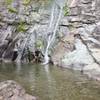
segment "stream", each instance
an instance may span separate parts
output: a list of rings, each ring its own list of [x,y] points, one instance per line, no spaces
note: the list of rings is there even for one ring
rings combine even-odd
[[[7,64],[4,63],[0,64],[0,81],[9,80],[14,80],[20,84],[25,88],[27,92],[37,97],[38,97],[39,100],[100,100],[100,82],[94,81],[96,80],[89,79],[89,78],[78,71],[74,71],[69,69],[65,69],[58,67],[50,65],[46,65],[46,66],[38,64],[25,64],[5,63]]]

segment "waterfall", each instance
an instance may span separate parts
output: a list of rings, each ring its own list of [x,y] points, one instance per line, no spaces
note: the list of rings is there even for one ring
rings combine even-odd
[[[62,1],[60,0],[60,1],[58,0],[54,2],[54,4],[52,8],[52,12],[51,12],[51,20],[50,21],[49,27],[48,30],[50,30],[52,26],[52,25],[56,25],[54,26],[54,30],[50,33],[50,36],[48,36],[48,42],[47,42],[47,46],[45,51],[45,55],[44,55],[44,61],[46,61],[43,64],[46,64],[49,63],[48,51],[49,51],[51,44],[55,41],[55,38],[56,38],[56,33],[57,33],[58,26],[61,19],[62,18],[62,14],[63,14],[63,8],[65,4],[65,0]],[[58,16],[56,14],[58,13],[55,13],[55,10],[57,5],[60,9]],[[57,16],[57,19],[54,19]],[[53,22],[56,22],[53,24]],[[53,21],[56,20],[56,21]],[[60,1],[61,1],[61,2]]]
[[[49,59],[48,55],[48,51],[50,43],[51,35],[50,37],[51,33],[52,32],[50,32],[52,28],[54,19],[55,7],[56,6],[54,2],[51,13],[49,26],[47,31],[46,34],[47,36],[49,31],[50,35],[46,38],[48,38],[47,43],[47,45],[44,56],[44,61],[46,61],[42,64],[44,64],[48,63]]]

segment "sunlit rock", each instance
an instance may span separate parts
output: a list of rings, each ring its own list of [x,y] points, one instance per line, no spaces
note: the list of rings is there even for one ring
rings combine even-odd
[[[93,63],[93,59],[89,53],[86,47],[81,41],[82,40],[77,39],[75,42],[75,50],[71,52],[67,53],[66,54],[64,57],[64,58],[61,63],[62,63],[62,66],[67,67],[67,66],[71,66],[72,65],[76,67],[79,66],[81,67],[82,64],[83,66],[86,65]]]

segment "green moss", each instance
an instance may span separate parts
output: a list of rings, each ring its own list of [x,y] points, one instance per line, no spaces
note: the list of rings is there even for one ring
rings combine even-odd
[[[67,16],[69,14],[69,10],[68,6],[66,6],[63,8],[64,12],[64,16]]]
[[[17,31],[20,32],[25,32],[26,30],[24,25],[22,25],[24,26],[20,25],[17,27]]]
[[[15,8],[11,7],[8,7],[9,12],[14,13],[18,13],[18,12]]]
[[[43,47],[43,41],[40,39],[39,38],[36,42],[36,46],[38,49],[42,49]]]
[[[14,1],[12,0],[6,0],[6,3],[9,5]]]
[[[30,4],[31,0],[23,0],[23,4],[26,5]]]
[[[20,22],[19,26],[18,24],[16,31],[17,29],[17,32],[26,32],[27,30],[26,24],[24,22]]]

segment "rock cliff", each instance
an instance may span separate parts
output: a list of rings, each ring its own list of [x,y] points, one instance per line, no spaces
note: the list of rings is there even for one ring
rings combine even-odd
[[[62,39],[66,42],[62,44],[66,46],[68,47],[67,45],[69,42],[69,45],[73,44],[73,50],[68,51],[68,48],[66,51],[66,47],[63,46],[64,49],[65,47],[65,51],[62,53],[64,54],[63,57],[60,53],[60,59],[61,63],[58,65],[63,66],[69,68],[80,70],[84,73],[88,74],[91,77],[93,77],[99,80],[100,80],[100,56],[99,58],[100,52],[100,41],[99,43],[100,37],[100,29],[99,31],[100,23],[100,14],[99,16],[100,9],[100,1],[98,0],[71,0],[69,3],[69,15],[63,19],[63,26],[65,26],[69,27],[70,33],[71,34],[72,34],[73,39],[67,39],[65,36],[64,39]],[[56,63],[55,57],[56,59],[56,52],[54,58],[54,59]],[[62,43],[62,41],[60,42]],[[57,47],[59,47],[58,45]],[[65,21],[66,20],[68,21]],[[73,41],[70,41],[71,40]],[[58,51],[59,53],[59,50]]]
[[[57,30],[57,34],[52,50],[49,50],[50,54],[52,57],[54,64],[55,64],[66,67],[77,69],[83,71],[85,70],[84,74],[85,73],[90,73],[89,75],[91,76],[98,77],[100,72],[100,67],[99,69],[100,63],[100,33],[100,28],[99,30],[100,24],[100,1],[98,0],[66,0],[67,11],[65,7],[64,8],[64,13],[62,18],[59,24],[59,26]],[[47,44],[48,40],[46,32],[48,28],[49,19],[51,14],[52,2],[51,3],[46,0],[44,2],[41,0],[33,0],[35,1],[29,0],[13,0],[13,2],[4,2],[9,0],[2,1],[0,0],[0,57],[2,61],[4,59],[11,60],[13,56],[13,52],[18,52],[16,59],[16,61],[23,60],[27,62],[27,58],[28,54],[29,51],[33,53],[34,53],[36,49],[40,49],[41,50],[43,54]],[[56,11],[60,10],[57,4],[57,8],[55,8]],[[56,0],[57,2],[61,2],[60,0]],[[55,12],[57,16],[58,15],[60,14]],[[55,23],[51,25],[55,26]],[[49,32],[50,31],[52,35],[52,33],[50,29]],[[49,33],[48,36],[50,35]]]

